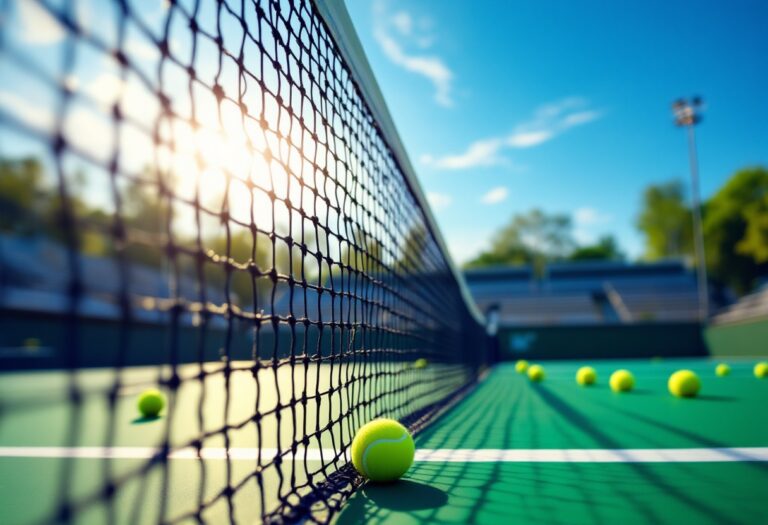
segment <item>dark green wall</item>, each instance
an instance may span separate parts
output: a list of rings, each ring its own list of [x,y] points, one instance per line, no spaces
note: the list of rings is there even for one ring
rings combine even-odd
[[[4,369],[33,368],[42,369],[76,367],[111,367],[122,361],[123,366],[171,363],[171,348],[177,348],[176,363],[198,362],[202,352],[203,361],[214,361],[220,359],[227,342],[227,331],[220,328],[210,328],[204,331],[201,327],[179,326],[175,334],[168,325],[136,322],[122,324],[113,320],[80,318],[74,323],[69,323],[64,316],[41,313],[1,310],[0,315],[0,360]],[[251,339],[248,331],[234,329],[229,346],[231,359],[250,359],[252,351]]]
[[[708,354],[703,340],[701,326],[697,323],[635,323],[616,325],[504,327],[499,332],[501,349],[500,356],[502,360],[514,360],[522,358],[536,360],[550,359],[601,358],[630,358],[686,356],[702,356]]]
[[[754,321],[728,325],[709,326],[706,330],[704,336],[712,355],[721,356],[768,356],[768,319],[760,319]]]
[[[356,331],[338,326],[290,326],[285,323],[262,322],[254,345],[255,324],[234,319],[228,330],[226,325],[191,326],[180,322],[174,330],[171,324],[138,322],[122,323],[117,320],[98,319],[81,317],[71,320],[65,316],[35,312],[0,310],[0,370],[31,369],[48,369],[129,366],[218,361],[226,354],[233,360],[253,360],[257,352],[260,360],[288,357],[293,352],[296,356],[326,357],[346,352],[348,359],[350,349],[376,350],[372,358],[390,361],[411,360],[415,354],[424,353],[432,362],[469,364],[479,366],[486,363],[488,341],[480,326],[466,332],[466,339],[457,345],[454,334],[443,331],[417,334],[407,338],[406,334],[370,328]]]

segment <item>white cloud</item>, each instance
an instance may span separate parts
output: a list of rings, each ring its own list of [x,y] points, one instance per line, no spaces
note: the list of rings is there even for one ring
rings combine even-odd
[[[491,139],[478,141],[470,145],[465,152],[436,159],[429,155],[421,155],[422,162],[428,165],[432,165],[440,169],[453,170],[465,169],[480,166],[491,166],[504,163],[504,159],[497,155],[503,144],[499,139]]]
[[[510,147],[517,148],[522,148],[533,147],[543,143],[551,139],[553,136],[552,132],[548,130],[541,130],[537,131],[522,132],[522,131],[514,133],[507,138],[506,142]]]
[[[584,206],[576,209],[573,213],[574,230],[573,235],[578,244],[590,244],[596,242],[600,232],[601,227],[611,223],[613,218],[610,214],[604,213],[592,207]]]
[[[413,27],[413,21],[409,13],[403,11],[394,14],[391,19],[392,23],[398,30],[402,35],[410,35],[412,31]]]
[[[128,38],[124,44],[126,51],[130,56],[139,58],[145,60],[156,60],[159,56],[160,52],[156,47],[143,40],[134,37],[132,38]]]
[[[27,44],[43,46],[60,43],[65,37],[67,30],[60,21],[38,2],[27,0],[18,0],[16,3],[20,21],[19,27],[16,28],[19,39]],[[85,0],[81,0],[75,4],[74,14],[76,24],[83,28],[89,28],[92,18],[91,5]]]
[[[611,215],[602,213],[596,209],[591,207],[580,207],[575,210],[573,215],[574,223],[578,226],[589,226],[605,224],[611,221],[612,217]]]
[[[414,24],[410,14],[404,11],[400,11],[394,14],[389,13],[384,2],[379,1],[374,4],[374,36],[385,54],[392,62],[406,70],[426,78],[433,84],[435,91],[435,101],[442,106],[451,107],[453,102],[451,93],[452,89],[453,73],[440,57],[406,52],[406,46],[411,43],[419,47],[424,47],[425,39],[423,35],[414,35]],[[393,27],[403,38],[403,42],[396,40],[390,32]]]
[[[65,34],[63,26],[44,8],[39,5],[35,2],[21,1],[17,2],[21,23],[21,29],[20,34],[24,41],[30,44],[41,45],[46,45],[55,43],[63,39]]]
[[[83,87],[82,91],[102,106],[102,111],[109,111],[114,103],[120,101],[123,114],[135,121],[149,126],[159,114],[160,107],[156,97],[136,77],[130,76],[126,81],[111,73],[102,72]]]
[[[446,194],[435,192],[428,192],[426,196],[433,210],[437,211],[442,210],[448,207],[452,202],[452,197]]]
[[[0,107],[24,124],[34,129],[49,133],[54,127],[55,115],[42,104],[38,100],[35,104],[11,92],[5,91],[0,91]]]
[[[596,111],[584,111],[567,115],[563,120],[563,127],[567,129],[568,128],[588,123],[599,118],[600,117],[600,113]]]
[[[63,80],[69,89],[88,96],[74,98],[63,115],[63,134],[67,137],[69,146],[105,163],[118,145],[121,149],[121,164],[140,170],[150,161],[154,150],[151,137],[136,126],[125,123],[121,128],[119,142],[115,142],[113,123],[109,111],[114,102],[121,101],[124,115],[134,122],[147,125],[153,122],[159,109],[159,105],[151,93],[137,80],[125,82],[116,76],[108,73],[101,73],[86,84],[73,75],[68,76]],[[56,121],[52,101],[18,89],[18,93],[0,90],[0,110],[24,125],[45,134],[53,134]],[[97,102],[95,106],[84,102],[84,98]]]
[[[579,97],[569,97],[539,107],[529,119],[516,125],[511,134],[503,137],[493,137],[472,143],[464,153],[436,157],[426,154],[421,157],[423,163],[443,169],[463,169],[504,164],[509,162],[502,154],[504,148],[520,149],[536,147],[555,138],[566,130],[592,122],[601,116],[600,112],[588,108],[589,102]]]
[[[496,187],[487,192],[481,199],[483,203],[488,204],[497,204],[504,201],[508,196],[508,189],[505,187]]]
[[[588,105],[588,101],[578,97],[570,97],[538,107],[532,118],[516,126],[512,134],[507,137],[507,144],[514,148],[525,148],[537,146],[551,140],[568,129],[586,124],[599,118],[600,113],[594,110],[585,109]]]

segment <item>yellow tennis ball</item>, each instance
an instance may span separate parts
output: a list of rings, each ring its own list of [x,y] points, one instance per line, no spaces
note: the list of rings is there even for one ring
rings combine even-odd
[[[427,367],[428,363],[427,359],[423,358],[418,358],[420,359],[416,359],[413,365],[414,369],[423,369]]]
[[[529,362],[525,360],[518,360],[515,365],[515,369],[518,373],[522,374],[526,372],[527,371],[529,366]]]
[[[528,367],[527,374],[530,380],[534,382],[541,382],[545,377],[545,373],[544,368],[540,365],[535,364]]]
[[[716,366],[715,372],[717,376],[723,377],[729,375],[731,371],[731,369],[729,365],[725,363],[721,363]]]
[[[679,370],[672,374],[668,381],[668,388],[671,394],[677,397],[695,397],[701,389],[701,382],[698,376],[691,370]]]
[[[611,376],[609,381],[610,387],[614,392],[627,392],[633,389],[635,384],[635,379],[632,373],[625,369],[621,369],[614,372]]]
[[[156,389],[147,389],[138,398],[137,406],[143,417],[148,418],[157,417],[164,407],[165,405],[165,399],[162,393]]]
[[[577,372],[576,376],[576,380],[579,385],[586,386],[591,385],[595,383],[597,379],[597,375],[596,371],[593,367],[585,366],[580,368]]]
[[[768,362],[764,361],[756,364],[753,370],[755,377],[762,379],[768,377]]]
[[[360,474],[373,481],[385,482],[397,480],[409,469],[413,462],[415,451],[414,441],[406,428],[398,422],[392,419],[376,419],[366,424],[359,429],[353,440],[351,449],[353,465]]]

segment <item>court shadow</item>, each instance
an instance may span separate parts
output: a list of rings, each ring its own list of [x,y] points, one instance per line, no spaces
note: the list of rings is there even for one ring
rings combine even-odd
[[[663,489],[668,496],[676,499],[679,504],[696,510],[712,517],[715,523],[726,524],[733,524],[737,523],[730,516],[726,516],[715,507],[692,497],[667,480],[657,472],[647,465],[640,463],[627,463],[626,465],[645,480],[649,484]],[[598,427],[584,414],[575,409],[565,400],[549,389],[541,389],[537,392],[545,402],[558,411],[562,417],[591,435],[602,447],[612,449],[621,449],[621,444]],[[651,509],[643,504],[635,508],[649,513],[645,518],[646,522],[658,522],[657,518],[652,520],[652,514],[657,509]],[[647,418],[643,418],[654,424],[659,424]],[[637,418],[641,417],[633,414]]]
[[[640,388],[642,389],[634,389],[629,392],[621,393],[622,395],[626,394],[633,395],[642,395],[640,396],[654,395],[654,391],[653,391],[649,389],[644,389]]]
[[[395,483],[379,484],[368,483],[361,491],[364,497],[370,500],[378,506],[392,510],[403,511],[412,511],[439,507],[445,505],[448,500],[447,493],[437,488],[426,484],[408,480],[401,480]]]
[[[447,493],[430,485],[408,480],[401,480],[395,483],[385,484],[367,484],[347,503],[335,522],[338,525],[355,525],[380,520],[391,511],[407,513],[410,524],[430,523],[431,519],[421,516],[419,512],[445,505],[448,500]]]
[[[733,402],[738,401],[738,398],[729,396],[707,395],[699,395],[691,399],[696,400],[711,401],[728,402]]]
[[[141,416],[131,421],[131,424],[144,424],[153,422],[162,419],[162,417],[160,416],[155,416],[149,417],[145,416]]]

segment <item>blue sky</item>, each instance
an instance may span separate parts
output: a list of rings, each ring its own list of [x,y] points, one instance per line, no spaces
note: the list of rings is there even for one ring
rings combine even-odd
[[[566,212],[572,214],[576,239],[586,244],[605,232],[616,235],[624,250],[634,258],[643,252],[642,238],[634,227],[643,187],[676,178],[689,182],[685,132],[673,126],[669,103],[677,97],[699,94],[706,100],[705,119],[698,131],[703,196],[710,196],[738,167],[768,163],[768,4],[761,1],[710,2],[595,2],[547,1],[528,2],[476,1],[377,0],[347,2],[348,9],[404,142],[454,257],[462,263],[487,245],[493,233],[515,213],[538,207],[550,212]]]
[[[685,133],[673,125],[669,104],[677,97],[701,94],[707,103],[704,123],[698,128],[703,195],[709,196],[739,167],[768,163],[768,5],[765,1],[701,2],[552,2],[356,0],[346,3],[400,132],[455,258],[462,263],[487,246],[493,233],[515,213],[535,208],[572,214],[576,239],[586,244],[604,233],[614,233],[629,256],[640,256],[643,242],[634,225],[645,186],[676,178],[689,180]],[[64,129],[71,142],[96,161],[82,168],[89,174],[86,199],[107,209],[112,205],[108,174],[103,168],[115,147],[121,148],[121,170],[136,172],[155,161],[156,150],[148,133],[160,112],[155,94],[133,73],[121,80],[118,63],[80,42],[73,70],[62,81],[79,94],[69,107]],[[241,177],[268,172],[242,146],[251,129],[242,129],[237,106],[222,105],[227,122],[219,122],[217,102],[208,89],[196,90],[193,101],[187,98],[187,70],[166,63],[162,78],[182,116],[194,102],[201,129],[193,133],[184,117],[175,120],[171,132],[181,146],[172,154],[158,147],[162,166],[182,175],[178,194],[191,196],[197,179],[211,195],[222,192],[225,171]],[[7,61],[0,60],[0,110],[44,134],[52,133],[58,91],[54,85]],[[33,2],[14,1],[9,35],[52,79],[60,77],[64,29]],[[118,14],[112,3],[82,0],[74,4],[78,20],[112,47],[115,43]],[[155,82],[159,55],[156,44],[129,23],[124,46],[147,77]],[[198,77],[211,86],[217,71],[217,51],[211,42],[199,38],[195,64]],[[0,154],[30,152],[46,155],[45,143],[0,129]],[[171,28],[171,51],[183,64],[191,60],[190,32],[178,15]],[[164,31],[166,10],[161,0],[151,0],[134,13],[158,36]],[[111,106],[120,99],[126,121],[119,144],[114,142],[110,118]],[[258,191],[259,220],[268,228],[272,219],[267,194]],[[204,2],[200,21],[215,34],[214,1]],[[228,45],[236,44],[239,25],[228,19]],[[250,202],[240,194],[233,208],[245,215]],[[225,61],[225,82],[236,83],[235,68]],[[256,112],[259,91],[251,88],[247,104]],[[204,155],[207,169],[197,174],[196,152]],[[84,161],[72,158],[73,173]],[[267,72],[266,83],[274,83],[275,75]],[[285,175],[277,186],[288,186]]]

